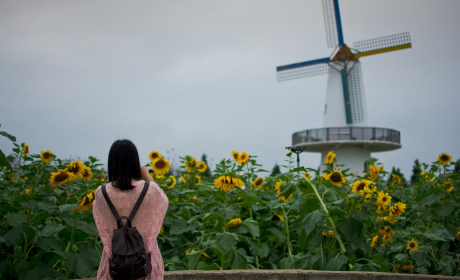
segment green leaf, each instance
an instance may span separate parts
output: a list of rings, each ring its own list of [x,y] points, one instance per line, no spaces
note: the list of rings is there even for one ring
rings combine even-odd
[[[64,278],[65,275],[53,269],[50,265],[44,264],[42,263],[41,265],[29,270],[25,271],[24,275],[23,275],[22,279],[33,280],[42,280],[52,278],[50,279]]]
[[[437,194],[433,194],[427,197],[423,203],[421,203],[422,205],[431,204],[438,202],[444,197],[444,195],[443,193],[439,193]]]
[[[422,252],[418,250],[418,251],[413,252],[411,253],[412,257],[415,261],[418,264],[416,265],[422,266],[426,264],[426,265],[430,266],[431,264],[431,263],[427,256],[425,252]]]
[[[0,131],[0,135],[1,135],[8,138],[10,141],[15,142],[16,142],[16,137],[11,135],[6,132],[2,131]]]
[[[169,234],[174,234],[179,235],[192,230],[195,230],[199,225],[198,223],[190,225],[187,225],[185,220],[181,219],[177,219],[179,220],[175,220],[171,227],[169,231]]]
[[[59,224],[53,223],[49,223],[51,224],[47,224],[44,229],[40,232],[38,236],[42,236],[46,237],[55,236],[62,230],[66,228],[66,226]]]
[[[446,239],[451,240],[449,241],[453,241],[455,240],[455,236],[445,229],[439,229],[435,231],[435,235],[436,234],[445,238]]]
[[[239,248],[239,249],[234,248],[231,250],[230,259],[230,264],[232,269],[246,269],[247,263],[247,256],[246,252],[243,248]]]
[[[93,236],[99,236],[99,233],[97,228],[95,224],[93,223],[87,223],[79,219],[78,220],[76,228],[85,232]]]
[[[379,272],[380,268],[380,265],[377,264],[371,261],[365,264],[354,264],[353,267],[352,271],[368,271]]]
[[[200,254],[200,252],[191,252],[187,254],[187,265],[189,270],[195,270],[196,265],[197,265]]]
[[[348,258],[345,255],[341,254],[340,255],[330,259],[327,263],[326,266],[325,270],[334,271],[339,271],[342,267],[342,266],[348,262]]]
[[[418,267],[420,268],[416,268],[415,271],[416,273],[421,274],[428,274],[428,272],[426,268],[424,267]]]
[[[215,263],[210,264],[212,265],[208,265],[206,262],[200,261],[197,266],[196,269],[199,270],[219,270],[219,268],[217,264]]]
[[[33,224],[36,226],[42,223],[48,218],[51,216],[46,212],[42,212],[38,214],[33,217]]]
[[[14,244],[20,244],[25,241],[24,240],[24,234],[30,235],[30,237],[34,237],[34,233],[33,229],[29,226],[25,224],[24,224],[19,225],[14,227],[8,232],[3,237],[4,242],[9,246],[13,245]]]
[[[73,210],[73,209],[78,207],[80,205],[76,204],[64,204],[59,206],[59,212],[67,212]]]
[[[242,223],[246,228],[252,236],[257,237],[261,236],[260,235],[258,222],[252,219],[253,218],[249,218],[245,220]]]
[[[90,268],[97,268],[100,263],[100,258],[99,256],[94,249],[93,244],[91,244],[87,242],[81,242],[76,245],[80,254],[81,255],[85,257],[85,261]]]
[[[407,258],[407,255],[400,253],[396,255],[395,258],[397,261],[401,261]]]
[[[304,225],[304,229],[307,235],[312,231],[314,230],[316,226],[322,219],[325,214],[326,213],[322,210],[316,210],[306,216],[302,221],[303,225]]]
[[[339,220],[337,225],[340,233],[342,233],[347,240],[349,241],[353,241],[359,238],[360,238],[360,234],[362,230],[362,226],[363,224],[357,220],[353,218],[349,218],[343,217],[343,218]]]
[[[226,232],[222,233],[220,233],[216,234],[217,246],[222,252],[226,253],[230,251],[230,249],[236,245],[238,239],[236,235],[237,234]]]
[[[270,249],[267,243],[261,243],[261,241],[259,240],[252,240],[249,238],[248,237],[249,245],[250,243],[249,249],[252,255],[258,256],[261,257],[267,257],[270,251]]]
[[[88,265],[85,260],[85,256],[81,254],[71,253],[66,253],[65,252],[64,257],[66,261],[66,266],[70,271],[74,273],[81,278],[87,278],[89,275],[91,271],[89,266]]]
[[[445,239],[441,236],[435,233],[427,233],[423,234],[423,235],[430,239],[434,241],[445,241]]]
[[[320,205],[317,198],[315,197],[310,197],[309,199],[305,199],[304,201],[299,208],[299,214],[303,217],[312,212],[320,209]]]
[[[38,238],[37,243],[38,246],[42,249],[48,251],[54,251],[63,253],[62,252],[62,242],[60,239],[54,238],[46,238],[48,239],[42,238]]]
[[[6,157],[4,153],[0,150],[0,167],[6,167],[11,170],[12,168]]]
[[[22,212],[16,212],[18,213],[13,213],[5,215],[5,217],[11,225],[16,226],[17,226],[24,223],[25,225],[27,222],[27,216]]]
[[[444,217],[448,216],[454,210],[455,206],[453,203],[446,203],[448,204],[440,205],[434,208],[434,210],[439,216]]]
[[[259,200],[260,202],[260,196],[252,192],[244,190],[240,190],[240,192],[239,192],[243,198],[243,199],[240,203],[240,205],[245,206],[249,204],[256,204]],[[228,218],[226,219],[232,219],[230,218],[232,217]]]

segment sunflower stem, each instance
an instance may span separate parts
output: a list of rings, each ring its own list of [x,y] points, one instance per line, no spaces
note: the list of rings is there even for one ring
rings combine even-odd
[[[280,207],[282,208],[285,222],[286,234],[287,244],[289,256],[290,256],[294,266],[294,260],[292,254],[290,238],[290,234],[288,221],[288,217],[286,215],[286,211],[285,213],[284,207]]]
[[[294,175],[304,179],[308,185],[310,185],[314,191],[322,207],[326,214],[330,224],[335,233],[338,233],[339,233],[330,215],[324,202],[318,192],[314,184],[309,180],[303,176],[297,174],[298,175]],[[345,254],[346,250],[340,235],[338,234],[337,235],[337,240],[339,243],[340,248],[342,253]],[[349,265],[350,271],[353,267],[351,263],[350,262]]]

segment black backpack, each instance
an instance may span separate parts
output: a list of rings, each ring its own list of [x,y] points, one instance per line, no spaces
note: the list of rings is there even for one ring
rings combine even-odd
[[[139,233],[136,227],[132,227],[131,223],[147,192],[150,183],[146,181],[143,189],[129,217],[119,215],[107,194],[105,184],[101,187],[103,195],[117,222],[118,229],[114,229],[114,234],[112,240],[112,257],[109,261],[110,276],[115,280],[135,279],[143,277],[149,274],[152,270],[151,259],[151,253],[146,253],[142,236]],[[121,223],[122,218],[127,220],[125,224]]]

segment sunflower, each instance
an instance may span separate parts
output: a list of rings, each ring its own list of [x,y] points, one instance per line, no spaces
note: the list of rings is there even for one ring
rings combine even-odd
[[[236,177],[229,175],[225,175],[221,176],[217,179],[213,180],[215,181],[215,187],[223,191],[231,191],[233,190],[235,186],[241,189],[243,186],[243,184],[242,180]]]
[[[380,171],[381,173],[384,172],[384,166],[383,164],[380,168]]]
[[[207,167],[206,163],[204,161],[200,161],[202,162],[199,162],[197,166],[198,170],[200,173],[204,173],[206,171]]]
[[[167,179],[166,178],[166,183],[165,181],[167,188],[167,189],[171,189],[174,188],[174,187],[177,182],[176,178],[172,175]]]
[[[388,211],[388,209],[385,205],[379,204],[377,209],[376,212],[378,214],[382,214],[386,211]]]
[[[408,243],[406,247],[406,249],[410,250],[412,252],[418,250],[419,246],[417,242],[412,238],[413,239],[409,242]]]
[[[95,199],[96,189],[95,190],[87,194],[81,199],[77,202],[79,205],[78,207],[73,209],[74,211],[79,212],[83,212],[87,210],[92,208],[92,205]]]
[[[390,228],[386,228],[384,233],[384,237],[386,240],[391,239],[391,237],[396,233]]]
[[[450,181],[449,179],[448,181],[446,181],[444,185],[445,185],[446,189],[446,192],[449,193],[454,189],[454,186]]]
[[[187,254],[189,253],[196,252],[196,251],[192,249],[193,250],[186,250],[185,256],[189,255]]]
[[[289,201],[292,197],[292,192],[290,195],[287,199],[283,196],[279,196],[281,192],[281,187],[283,182],[281,180],[275,183],[275,189],[277,192],[277,196],[281,201],[285,202]]]
[[[378,239],[378,235],[375,235],[372,239],[370,246],[373,248],[374,248]]]
[[[286,156],[291,157],[293,153],[292,151],[288,151],[290,152],[286,153]]]
[[[437,161],[438,162],[442,165],[448,165],[452,160],[452,156],[450,156],[450,155],[446,153],[443,153],[438,156]]]
[[[32,190],[30,189],[26,189],[25,193],[27,194],[31,194]]]
[[[83,180],[85,180],[89,181],[92,177],[92,175],[93,175],[91,170],[90,167],[86,167],[83,169],[82,176]]]
[[[394,174],[392,174],[392,185],[396,185],[397,186],[401,184],[401,179],[398,175]]]
[[[333,151],[329,151],[327,155],[325,160],[326,164],[332,164],[336,155]]]
[[[203,260],[209,259],[211,257],[209,255],[204,252],[200,252],[200,258]]]
[[[41,153],[41,161],[44,163],[49,163],[52,159],[51,155],[55,155],[54,154],[53,152],[48,150],[48,151],[43,150]]]
[[[265,182],[265,179],[264,178],[260,178],[260,177],[256,179],[253,183],[254,188],[261,188]]]
[[[181,177],[181,181],[184,183],[186,183],[188,179],[188,174],[183,174]]]
[[[380,171],[379,167],[372,165],[370,165],[369,168],[371,179],[374,181],[378,178]]]
[[[201,177],[199,175],[195,175],[194,182],[196,184],[200,184],[201,182]]]
[[[328,180],[335,185],[340,188],[341,188],[343,183],[346,183],[346,180],[339,169],[337,167],[336,169],[331,172],[332,173],[327,173],[324,175],[326,180]]]
[[[49,180],[51,186],[58,184],[60,186],[61,186],[65,183],[71,181],[73,178],[73,173],[67,171],[69,170],[65,169],[61,169],[57,172],[51,172],[51,176]]]
[[[196,195],[192,197],[192,201],[197,201],[197,196]]]
[[[378,231],[379,231],[380,234],[385,235],[387,228],[387,227],[383,225],[381,226],[380,226]]]
[[[161,158],[160,158],[153,161],[151,166],[156,174],[163,174],[169,172],[170,168],[170,164],[167,159]]]
[[[238,163],[242,163],[241,162],[240,156],[241,157],[240,153],[235,151],[234,149],[231,153],[232,155],[233,160]]]
[[[240,156],[240,164],[247,164],[247,163],[249,159],[249,155],[244,151],[243,151]]]
[[[187,156],[187,159],[183,162],[185,167],[186,167],[187,171],[188,172],[192,173],[195,172],[198,167],[198,161],[196,159],[189,156]]]
[[[304,173],[304,177],[309,180],[311,179],[311,174],[309,172],[305,172],[307,173]]]
[[[148,158],[149,156],[149,158],[152,162],[156,160],[157,159],[158,159],[162,158],[161,154],[159,152],[155,151],[151,151],[149,154]]]
[[[22,154],[24,157],[28,157],[26,156],[28,155],[30,151],[29,150],[29,146],[28,144],[24,144],[22,151]]]
[[[241,225],[242,222],[240,218],[236,218],[231,220],[227,223],[227,225],[229,228],[234,227],[240,225]]]
[[[356,207],[356,208],[357,211],[361,211],[362,209],[362,205],[360,204],[359,203]]]
[[[73,173],[74,177],[77,178],[81,178],[83,174],[84,170],[86,166],[82,163],[81,164],[81,160],[77,160],[79,161],[73,161],[67,165],[69,172]]]
[[[334,236],[335,234],[333,230],[329,230],[328,233],[329,236]]]
[[[397,202],[397,203],[390,207],[389,212],[391,217],[400,217],[405,211],[405,209],[407,205],[401,202]]]
[[[385,192],[381,191],[378,193],[378,197],[377,201],[378,203],[383,205],[386,206],[390,203],[392,198],[388,193],[383,193]]]
[[[365,180],[359,181],[355,181],[353,184],[352,190],[350,190],[354,193],[359,194],[361,190],[362,190],[366,187],[369,187],[372,182],[372,181],[364,179]]]
[[[275,220],[276,222],[276,218],[275,217],[279,218],[277,219],[283,222],[285,221],[283,216],[279,214],[275,213],[270,213],[271,216],[273,216],[272,221]]]
[[[164,231],[164,227],[162,224],[161,227],[159,234],[162,234]]]

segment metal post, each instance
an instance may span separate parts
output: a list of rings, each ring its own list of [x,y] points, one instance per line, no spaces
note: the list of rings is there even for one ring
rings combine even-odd
[[[296,154],[297,156],[297,168],[301,167],[300,166],[300,155],[306,147],[301,148],[297,146],[298,147],[293,148],[291,147],[287,147],[285,148],[292,152]],[[300,197],[301,193],[299,188],[297,189],[298,197]],[[300,171],[297,171],[298,175]]]

